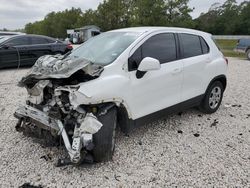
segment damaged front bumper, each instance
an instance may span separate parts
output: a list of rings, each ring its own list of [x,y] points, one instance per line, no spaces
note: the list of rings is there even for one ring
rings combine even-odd
[[[80,84],[98,78],[104,69],[102,66],[96,65],[85,59],[70,57],[72,56],[54,56],[49,55],[39,58],[28,74],[20,80],[18,86],[26,88],[28,93],[26,105],[19,107],[14,114],[19,120],[16,127],[21,131],[35,137],[43,138],[51,143],[58,140],[59,135],[63,138],[64,143],[72,163],[80,163],[86,153],[94,149],[93,142],[93,135],[101,129],[102,123],[98,121],[97,116],[96,108],[85,104],[82,99],[85,95],[77,91]]]
[[[24,105],[26,106],[21,106],[17,109],[15,113],[15,117],[19,119],[19,121],[17,125],[19,129],[22,129],[22,126],[27,126],[27,122],[29,124],[33,124],[37,126],[42,129],[49,130],[52,134],[61,135],[70,158],[71,162],[76,164],[81,162],[84,158],[85,152],[93,149],[93,134],[99,131],[102,126],[102,123],[98,121],[96,117],[91,113],[86,113],[84,120],[80,124],[76,124],[74,129],[74,133],[71,140],[69,137],[64,125],[61,120],[50,117],[44,112],[29,105]]]

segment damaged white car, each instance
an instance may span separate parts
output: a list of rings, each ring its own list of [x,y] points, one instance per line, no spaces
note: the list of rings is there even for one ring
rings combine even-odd
[[[62,138],[72,163],[79,164],[89,155],[93,156],[93,160],[97,162],[111,160],[114,150],[116,125],[120,126],[122,131],[128,133],[133,126],[157,119],[170,113],[180,112],[185,109],[196,106],[206,113],[213,113],[219,108],[226,85],[226,79],[227,61],[212,40],[210,34],[193,30],[177,28],[144,27],[123,29],[107,32],[93,38],[66,55],[44,56],[37,61],[30,71],[19,83],[20,87],[25,87],[28,92],[27,103],[16,110],[15,115],[19,120],[16,127],[18,131],[28,132],[46,139],[51,138],[55,140]]]

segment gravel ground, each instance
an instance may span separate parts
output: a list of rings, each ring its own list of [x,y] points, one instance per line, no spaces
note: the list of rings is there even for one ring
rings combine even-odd
[[[28,69],[12,70],[0,70],[0,110],[1,114],[0,125],[0,187],[17,187],[26,183],[38,186],[49,187],[163,187],[250,187],[250,84],[250,61],[230,58],[228,85],[223,102],[217,113],[210,115],[205,115],[193,109],[178,115],[169,116],[162,120],[136,129],[127,137],[118,131],[115,154],[112,162],[89,165],[85,164],[79,167],[69,166],[59,168],[54,166],[59,156],[65,155],[65,151],[61,148],[44,148],[34,139],[26,137],[14,130],[16,120],[12,115],[18,104],[25,102],[26,91],[17,87],[14,83],[26,73]]]

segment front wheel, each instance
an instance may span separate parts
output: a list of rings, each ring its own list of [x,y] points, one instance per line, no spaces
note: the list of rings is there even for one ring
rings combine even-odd
[[[209,114],[213,113],[217,111],[221,103],[223,97],[224,89],[224,88],[221,82],[217,81],[215,81],[208,89],[206,93],[204,98],[199,107],[200,111],[204,112],[205,113]]]
[[[117,110],[114,106],[113,108],[109,109],[107,113],[106,114],[99,117],[98,118],[98,119],[103,125],[99,131],[95,134],[93,136],[94,147],[93,152],[94,160],[97,162],[105,162],[111,160],[114,152],[115,142],[115,131],[117,123]]]

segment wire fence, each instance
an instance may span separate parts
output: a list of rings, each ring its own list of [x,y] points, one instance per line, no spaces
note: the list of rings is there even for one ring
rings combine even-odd
[[[233,40],[246,39],[250,39],[250,35],[213,35],[213,38],[216,39]]]

